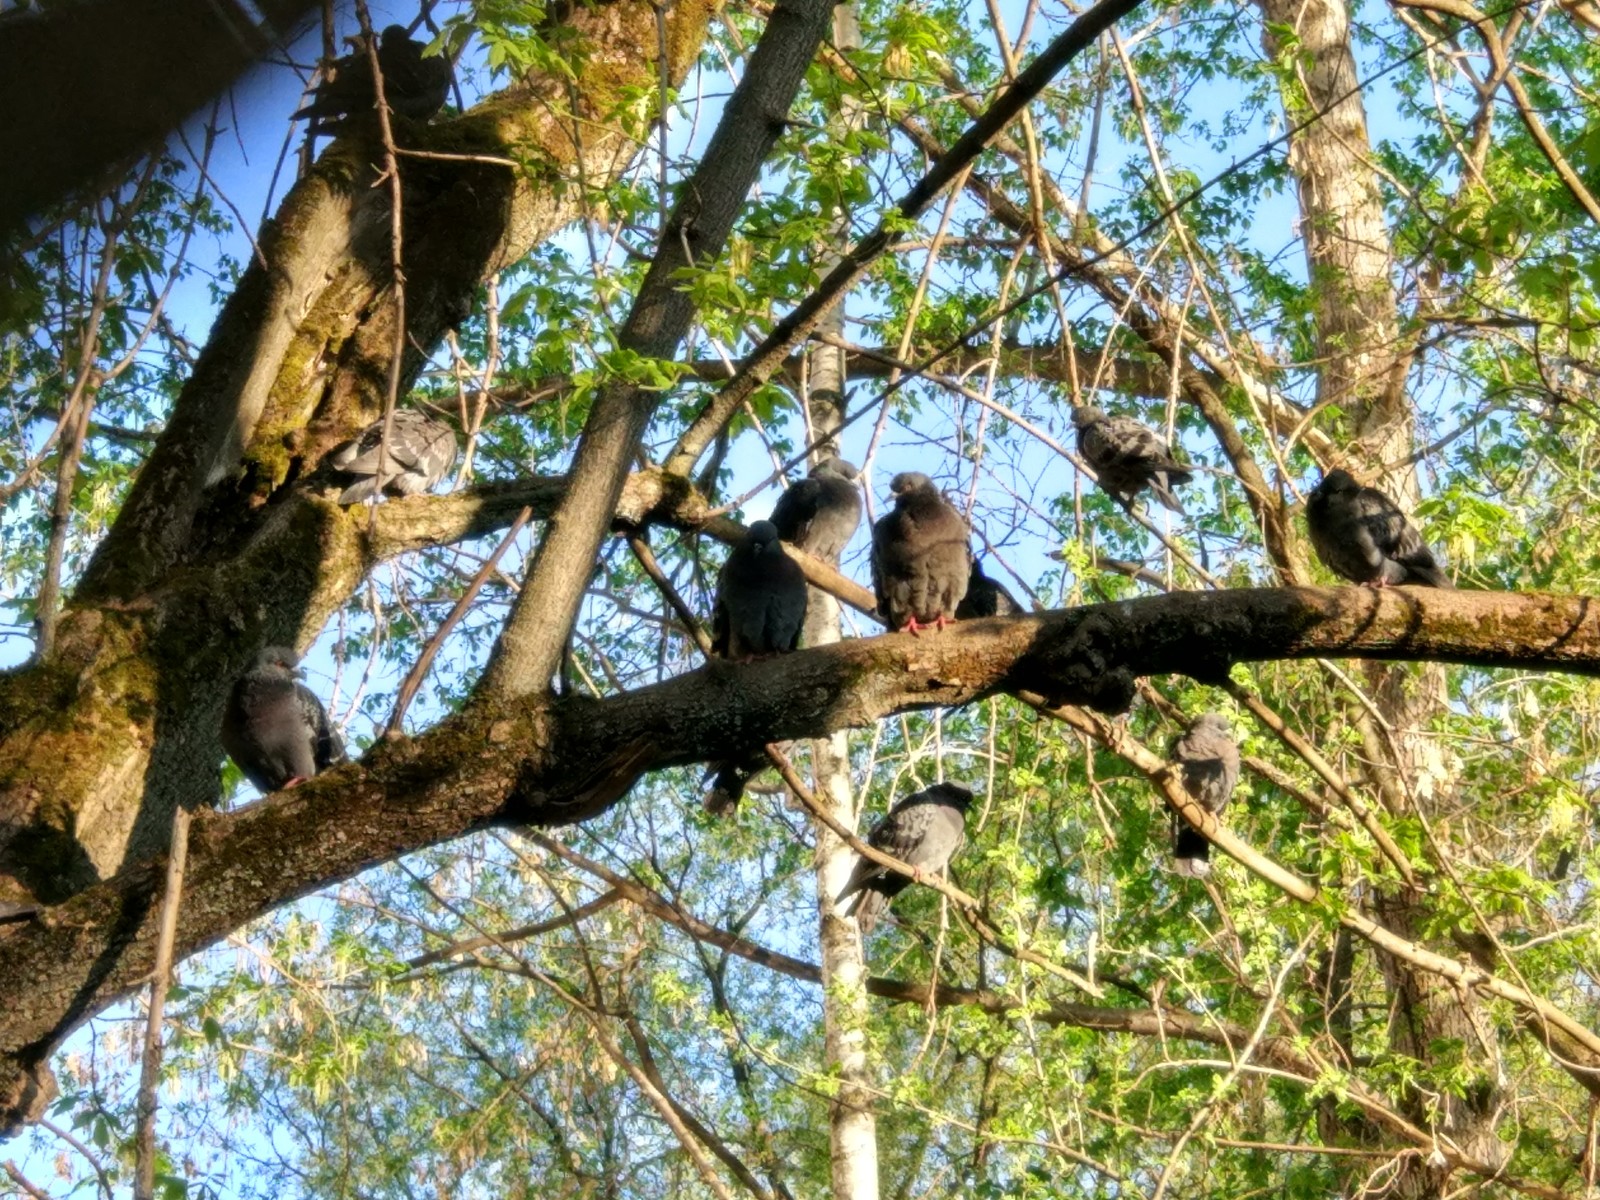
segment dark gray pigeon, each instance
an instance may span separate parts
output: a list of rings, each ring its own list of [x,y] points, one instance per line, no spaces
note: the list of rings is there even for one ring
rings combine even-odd
[[[827,562],[834,563],[859,526],[863,505],[857,486],[859,472],[854,465],[838,457],[830,457],[817,465],[807,477],[786,490],[775,505],[771,519],[782,539]]]
[[[783,551],[775,525],[765,520],[754,522],[726,560],[719,579],[712,621],[712,654],[724,658],[746,660],[756,656],[793,651],[798,644],[807,606],[807,584],[801,567]],[[703,802],[707,811],[719,816],[733,813],[742,797],[747,780],[766,764],[760,749],[714,764],[708,774],[713,783]]]
[[[798,643],[807,603],[806,579],[800,566],[784,552],[772,521],[755,521],[724,563],[719,579],[712,621],[712,652],[719,657],[739,659],[794,650]]]
[[[380,493],[401,497],[424,493],[438,483],[454,466],[458,450],[455,432],[448,424],[413,409],[397,409],[393,414],[386,452],[387,460],[379,479],[384,423],[380,420],[366,428],[358,437],[336,448],[328,458],[329,465],[347,484],[338,501],[346,505],[362,502]]]
[[[1240,770],[1240,757],[1227,720],[1219,714],[1207,713],[1195,719],[1184,734],[1174,740],[1169,751],[1172,761],[1178,765],[1184,789],[1208,811],[1220,818],[1238,781]],[[1180,875],[1203,877],[1210,873],[1210,842],[1175,814],[1172,819],[1173,833],[1173,870]]]
[[[867,839],[868,844],[909,864],[921,874],[942,874],[965,841],[965,816],[974,798],[971,790],[953,783],[940,783],[901,799],[873,828]],[[862,935],[869,933],[890,901],[914,880],[864,858],[858,861],[848,882],[836,900],[841,903],[856,895],[855,903],[846,908],[846,915],[854,915]]]
[[[955,616],[966,590],[970,567],[969,532],[966,522],[922,472],[903,472],[893,477],[890,487],[896,507],[873,525],[872,566],[878,608],[892,630],[908,630],[914,634],[928,625],[941,629]]]
[[[386,102],[393,114],[417,122],[426,122],[444,106],[451,78],[451,61],[443,55],[423,58],[424,43],[411,39],[405,27],[391,24],[380,34],[378,52]],[[310,103],[293,114],[296,119],[308,119],[310,133],[332,136],[375,114],[376,94],[370,56],[363,39],[357,37],[355,51],[335,61],[333,77],[319,85]]]
[[[299,680],[298,657],[290,648],[270,647],[260,652],[255,665],[234,684],[225,707],[221,733],[223,747],[249,780],[265,795],[297,784],[345,760],[344,744],[318,697]]]
[[[1192,471],[1173,457],[1170,447],[1151,429],[1129,417],[1109,416],[1097,407],[1085,405],[1073,409],[1071,418],[1078,431],[1078,450],[1094,471],[1100,487],[1130,507],[1137,493],[1147,486],[1167,508],[1180,514],[1185,511],[1170,488],[1192,482]]]
[[[965,594],[957,608],[955,614],[957,620],[1014,615],[1028,611],[1009,592],[1002,584],[986,575],[979,559],[973,557]]]
[[[1353,582],[1379,587],[1410,584],[1444,588],[1452,586],[1419,534],[1399,507],[1381,491],[1360,485],[1347,471],[1336,469],[1328,472],[1307,498],[1306,517],[1311,540],[1322,562],[1333,572]]]

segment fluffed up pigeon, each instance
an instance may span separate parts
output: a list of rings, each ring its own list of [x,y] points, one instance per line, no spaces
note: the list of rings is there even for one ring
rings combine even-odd
[[[786,555],[780,543],[777,529],[771,521],[755,521],[726,560],[719,578],[712,623],[712,650],[718,657],[739,659],[794,650],[797,646],[806,610],[807,594],[805,577],[800,565]]]
[[[859,472],[854,465],[838,457],[831,457],[819,463],[808,476],[786,490],[775,505],[771,519],[781,539],[827,562],[834,563],[859,526],[863,506],[857,483]]]
[[[872,569],[879,610],[892,630],[908,630],[914,634],[929,625],[942,629],[954,616],[966,590],[970,566],[967,522],[936,488],[929,477],[919,472],[903,472],[893,477],[890,487],[896,506],[873,526]]]
[[[940,783],[901,799],[873,828],[867,839],[869,845],[897,858],[924,874],[942,874],[965,841],[965,816],[974,798],[971,790],[953,783]],[[836,900],[842,904],[854,895],[855,903],[846,907],[846,915],[854,915],[862,935],[871,932],[888,903],[914,880],[864,858],[858,861],[848,882]]]
[[[1443,588],[1452,586],[1418,532],[1400,508],[1387,495],[1372,487],[1361,486],[1347,470],[1335,469],[1328,472],[1307,498],[1306,517],[1311,540],[1322,562],[1335,573],[1353,582],[1379,587],[1410,584]]]
[[[1220,714],[1206,713],[1195,719],[1184,734],[1173,741],[1169,756],[1178,765],[1184,789],[1212,814],[1221,816],[1238,781],[1240,770],[1240,756],[1227,721]],[[1173,813],[1173,870],[1180,875],[1203,877],[1210,873],[1210,842]]]
[[[1097,407],[1086,405],[1074,408],[1071,419],[1076,428],[1079,452],[1094,470],[1100,487],[1130,507],[1137,492],[1148,486],[1165,507],[1181,514],[1185,510],[1170,488],[1192,482],[1192,471],[1173,457],[1170,447],[1151,429],[1129,417],[1109,416]]]
[[[413,409],[397,409],[393,414],[386,452],[387,460],[380,480],[380,458],[384,455],[382,419],[367,427],[358,437],[337,447],[329,456],[329,465],[348,482],[338,501],[346,505],[358,503],[381,493],[400,497],[424,493],[437,484],[454,466],[458,450],[455,432],[448,424]]]
[[[721,658],[739,659],[794,650],[798,645],[807,606],[807,584],[801,567],[784,552],[772,521],[755,521],[726,560],[719,579],[712,620],[712,653]],[[708,774],[713,786],[704,799],[704,808],[715,816],[727,815],[736,809],[749,778],[763,767],[765,758],[759,750],[714,764]]]
[[[975,556],[972,560],[965,594],[955,612],[956,619],[963,620],[976,618],[1013,615],[1028,612],[1009,592],[1002,584],[986,575],[979,560]]]
[[[424,43],[411,39],[405,27],[391,24],[379,36],[378,56],[386,103],[393,114],[417,122],[426,122],[444,106],[451,78],[451,61],[444,55],[423,58]],[[376,95],[370,55],[363,39],[357,37],[355,51],[335,61],[333,77],[319,85],[310,103],[294,113],[296,119],[307,119],[312,134],[331,135],[345,131],[358,121],[375,113]]]
[[[245,775],[264,794],[293,786],[345,760],[343,741],[318,697],[299,680],[298,657],[290,648],[269,647],[261,651],[254,666],[235,682],[224,709],[221,736],[223,747]]]

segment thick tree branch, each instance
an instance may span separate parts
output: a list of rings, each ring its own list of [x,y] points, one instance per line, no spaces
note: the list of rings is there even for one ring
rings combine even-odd
[[[564,823],[589,818],[622,798],[645,771],[724,758],[730,745],[754,746],[868,725],[897,711],[963,704],[999,692],[1039,692],[1053,702],[1126,703],[1135,675],[1186,672],[1214,682],[1235,662],[1326,656],[1416,659],[1600,674],[1600,599],[1439,590],[1342,588],[1188,592],[1022,617],[965,622],[936,636],[889,635],[858,639],[743,666],[716,663],[664,683],[600,701],[577,696],[476,705],[421,736],[384,743],[362,760],[234,814],[200,813],[192,833],[186,899],[178,931],[179,953],[193,953],[270,909],[395,856],[498,822]],[[85,891],[0,941],[0,1050],[17,1069],[36,1065],[75,1024],[146,977],[154,959],[156,917],[151,904],[162,863],[152,860]],[[1421,965],[1525,1004],[1522,991],[1432,954]],[[1358,917],[1361,935],[1392,950],[1393,936]],[[1594,1036],[1536,1005],[1533,1010],[1584,1041]],[[1205,828],[1227,852],[1227,838]]]

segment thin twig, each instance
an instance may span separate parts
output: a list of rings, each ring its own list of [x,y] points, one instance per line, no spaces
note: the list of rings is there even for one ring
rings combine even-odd
[[[163,895],[155,963],[152,974],[138,1100],[138,1125],[136,1139],[136,1174],[133,1193],[135,1200],[153,1200],[155,1163],[155,1123],[163,1047],[163,1026],[165,998],[171,981],[173,955],[187,849],[190,813],[180,804],[174,810],[165,890]]]

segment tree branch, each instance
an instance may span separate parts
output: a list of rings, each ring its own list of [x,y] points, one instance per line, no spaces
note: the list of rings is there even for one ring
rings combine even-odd
[[[623,797],[644,772],[725,758],[730,745],[756,746],[868,725],[895,712],[963,704],[1000,692],[1038,692],[1052,703],[1125,704],[1137,674],[1186,673],[1214,682],[1235,662],[1328,656],[1441,661],[1600,675],[1600,599],[1425,589],[1352,588],[1185,592],[1035,615],[965,622],[936,636],[889,635],[853,640],[746,665],[715,663],[666,682],[602,700],[579,696],[475,704],[421,736],[385,742],[361,760],[232,814],[197,814],[178,938],[179,953],[194,953],[264,912],[398,855],[499,822],[563,823],[591,818]],[[0,941],[0,1055],[11,1055],[9,1077],[34,1065],[76,1024],[147,977],[154,958],[159,860],[142,863],[50,910]],[[1435,954],[1418,964],[1523,1004],[1525,993]],[[1396,953],[1389,933],[1353,915],[1363,936]],[[1594,1036],[1535,1006],[1537,1012],[1585,1041]],[[1236,853],[1226,836],[1205,828],[1225,852]]]

